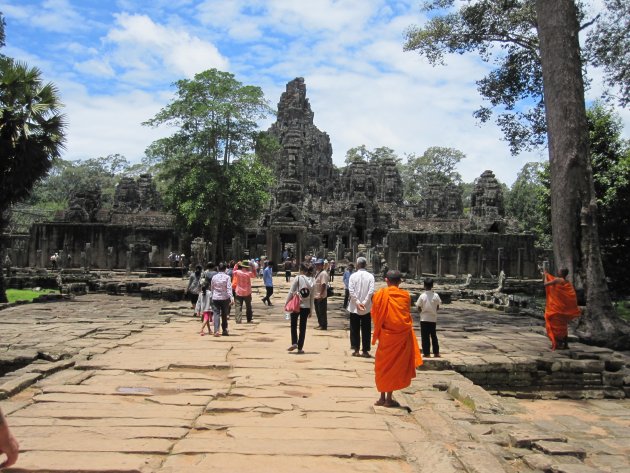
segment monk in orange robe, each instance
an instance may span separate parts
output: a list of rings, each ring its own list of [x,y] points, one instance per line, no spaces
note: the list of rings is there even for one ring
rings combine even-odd
[[[416,377],[416,367],[423,363],[418,344],[413,328],[413,322],[411,314],[411,298],[408,292],[399,288],[401,281],[401,272],[393,270],[389,270],[386,277],[387,287],[381,289],[374,294],[371,314],[374,326],[372,346],[378,341],[378,346],[375,357],[375,380],[380,397],[374,405],[389,407],[400,407],[399,403],[392,398],[393,391],[402,389],[410,385],[412,379]]]
[[[561,269],[559,273],[559,277],[555,277],[548,273],[544,272],[545,280],[546,299],[545,318],[546,330],[552,344],[552,350],[559,349],[568,349],[568,323],[581,314],[577,304],[577,298],[575,290],[573,286],[566,278],[569,272],[568,269]]]

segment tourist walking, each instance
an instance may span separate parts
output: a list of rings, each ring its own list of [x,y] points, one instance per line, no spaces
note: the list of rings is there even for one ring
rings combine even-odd
[[[256,272],[252,267],[251,269],[248,261],[244,260],[237,265],[238,269],[233,272],[232,281],[232,285],[235,290],[235,300],[236,312],[235,316],[237,324],[240,324],[242,320],[242,313],[243,303],[246,307],[246,315],[247,323],[251,323],[253,318],[252,301],[252,293],[251,280],[256,278]]]
[[[212,330],[209,324],[213,322],[212,295],[208,288],[207,283],[204,283],[201,288],[201,292],[196,303],[195,312],[201,317],[202,323],[200,335],[202,336],[205,335],[204,327],[207,327],[208,331],[208,335],[212,335]]]
[[[344,286],[344,300],[343,305],[344,309],[347,309],[349,301],[349,291],[348,287],[350,278],[354,270],[354,263],[349,263],[344,272],[342,278]]]
[[[286,282],[290,282],[292,266],[293,266],[292,262],[288,257],[286,260],[285,258],[283,265],[285,273],[285,278]]]
[[[230,306],[234,304],[234,299],[233,295],[231,278],[227,273],[227,264],[223,262],[219,264],[217,274],[212,278],[210,286],[212,301],[214,308],[213,321],[214,319],[214,336],[217,337],[221,335],[225,336],[229,335],[228,328],[228,315],[230,310]],[[221,323],[222,333],[219,332],[219,323]]]
[[[336,267],[336,263],[334,259],[333,258],[330,262],[330,267],[329,265],[330,271],[330,275],[329,273],[330,278],[330,282],[333,282],[334,280],[335,273]]]
[[[317,330],[327,330],[327,291],[329,282],[329,278],[328,274],[324,268],[325,260],[320,258],[315,261],[316,275],[314,285],[314,301],[315,309],[318,321],[318,325]]]
[[[197,306],[196,305],[199,295],[201,289],[202,267],[199,265],[197,265],[195,271],[190,275],[187,287],[185,291],[185,295],[188,295],[190,301],[193,309]]]
[[[263,282],[265,286],[266,292],[266,296],[262,298],[263,303],[267,304],[267,305],[271,306],[273,305],[270,300],[270,298],[273,294],[274,290],[273,283],[273,261],[267,261],[266,265],[263,271]]]
[[[368,260],[364,257],[359,257],[356,262],[357,266],[357,271],[350,276],[348,285],[349,297],[348,310],[350,313],[350,344],[353,351],[352,356],[359,356],[359,350],[361,347],[363,357],[370,358],[371,334],[371,314],[372,298],[375,288],[375,279],[373,275],[366,270]]]
[[[375,380],[380,396],[374,405],[389,407],[400,407],[399,403],[393,399],[393,391],[402,389],[411,385],[411,379],[416,378],[416,367],[423,363],[418,344],[413,328],[413,322],[410,311],[411,301],[409,292],[399,288],[401,281],[401,273],[396,270],[389,270],[386,276],[387,287],[381,289],[373,295],[372,315],[374,326],[372,345],[378,343],[375,359]]]
[[[424,281],[424,291],[419,297],[416,303],[416,306],[420,313],[421,323],[420,321],[421,335],[422,355],[426,357],[430,357],[430,350],[432,345],[433,351],[433,356],[437,358],[441,357],[437,333],[437,313],[442,302],[438,294],[432,291],[434,283],[433,278],[426,278]]]
[[[298,275],[294,278],[287,296],[285,305],[292,299],[295,294],[299,294],[300,298],[300,307],[299,312],[292,312],[290,315],[291,320],[290,324],[291,332],[291,345],[287,351],[292,351],[297,350],[297,354],[304,354],[303,349],[307,324],[307,319],[311,317],[314,304],[314,283],[312,277],[312,268],[306,263],[301,263]]]
[[[577,296],[573,285],[566,279],[569,273],[568,269],[560,269],[558,278],[546,272],[544,274],[545,281],[544,285],[546,292],[545,323],[547,334],[551,341],[552,345],[551,349],[568,349],[568,323],[581,314],[577,304]]]

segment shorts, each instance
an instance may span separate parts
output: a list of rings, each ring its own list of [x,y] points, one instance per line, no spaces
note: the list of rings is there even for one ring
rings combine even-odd
[[[213,320],[213,313],[210,311],[206,311],[204,312],[203,313],[203,322],[207,322],[208,321],[212,322]]]

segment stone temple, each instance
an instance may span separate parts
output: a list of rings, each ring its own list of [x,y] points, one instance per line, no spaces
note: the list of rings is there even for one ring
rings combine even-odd
[[[314,125],[314,113],[307,97],[304,78],[296,78],[288,83],[278,102],[277,121],[266,131],[282,145],[267,161],[272,166],[276,181],[268,208],[224,249],[225,258],[241,259],[245,254],[264,255],[279,263],[286,251],[299,261],[307,254],[336,259],[342,265],[360,255],[368,257],[371,269],[378,273],[387,268],[398,268],[410,278],[424,275],[449,276],[497,277],[502,270],[511,277],[538,277],[534,235],[517,232],[515,224],[505,218],[501,186],[491,171],[485,170],[476,181],[469,214],[464,214],[461,191],[457,186],[431,186],[418,204],[404,202],[401,176],[394,161],[355,162],[339,170],[333,164],[330,137]],[[207,261],[209,243],[200,238],[185,242],[176,230],[174,217],[162,211],[159,195],[149,174],[134,178],[123,178],[116,190],[113,208],[104,210],[99,189],[73,196],[68,209],[53,221],[33,224],[28,235],[13,235],[5,242],[14,264],[39,268],[47,266],[49,255],[59,252],[63,266],[76,268],[141,270],[165,264],[171,249],[189,256],[191,264]]]
[[[514,225],[505,218],[501,187],[491,170],[484,171],[476,181],[471,201],[470,215],[464,215],[461,193],[456,186],[430,188],[419,204],[411,205],[403,200],[401,177],[393,159],[378,163],[354,162],[340,171],[332,163],[332,148],[328,134],[319,130],[314,123],[314,115],[307,97],[304,78],[296,78],[288,83],[279,101],[277,121],[266,131],[280,142],[281,148],[273,157],[272,166],[277,181],[268,210],[259,220],[250,224],[242,241],[233,242],[233,251],[249,250],[250,254],[265,254],[274,261],[280,262],[285,251],[299,259],[308,254],[351,261],[359,254],[367,255],[375,272],[386,266],[399,269],[410,277],[424,274],[447,275],[497,276],[501,270],[512,276],[537,276],[534,235],[517,233]]]

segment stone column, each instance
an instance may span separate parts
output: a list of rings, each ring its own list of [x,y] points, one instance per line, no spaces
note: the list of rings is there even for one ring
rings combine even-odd
[[[416,271],[416,278],[419,279],[422,277],[423,271],[422,259],[423,257],[423,250],[424,248],[422,244],[418,244],[417,246],[417,250]]]
[[[461,252],[462,248],[461,245],[457,245],[456,250],[456,269],[455,276],[458,277],[460,273],[461,257]]]
[[[503,248],[498,248],[497,251],[497,274],[498,276],[503,269]]]
[[[36,252],[35,266],[36,268],[41,267],[45,267],[42,260],[43,260],[43,253],[41,249],[37,249]]]
[[[436,248],[436,275],[439,277],[443,276],[442,275],[442,246],[438,245]]]
[[[524,257],[524,248],[518,248],[517,272],[519,278],[522,279],[523,277]]]
[[[126,269],[127,273],[130,273],[133,268],[132,267],[132,262],[134,246],[133,244],[129,244],[129,249],[126,253]]]
[[[86,242],[85,246],[86,262],[86,271],[90,271],[91,267],[92,253],[91,244]]]
[[[484,261],[483,252],[483,247],[479,246],[478,250],[477,261],[477,270],[478,276],[479,278],[483,278],[483,265]]]
[[[64,250],[59,250],[58,255],[57,261],[57,265],[58,269],[64,269],[65,265],[65,258],[66,256]]]
[[[87,256],[85,251],[81,251],[80,256],[81,263],[81,267],[83,271],[87,271]]]
[[[106,259],[106,263],[107,267],[110,271],[113,269],[113,257],[114,247],[109,246],[111,247],[107,247]]]

